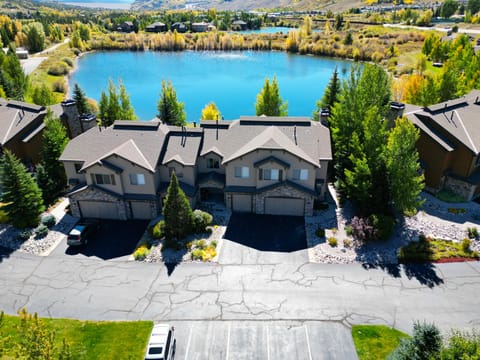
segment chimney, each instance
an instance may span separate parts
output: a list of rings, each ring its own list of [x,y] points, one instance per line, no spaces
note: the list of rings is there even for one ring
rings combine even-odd
[[[193,127],[196,128],[196,121],[193,121]]]
[[[319,120],[323,125],[327,126],[329,125],[328,118],[330,115],[330,111],[327,107],[327,109],[321,109],[319,113]]]
[[[218,131],[218,116],[217,114],[216,125],[216,140],[218,140],[218,134],[219,136]]]

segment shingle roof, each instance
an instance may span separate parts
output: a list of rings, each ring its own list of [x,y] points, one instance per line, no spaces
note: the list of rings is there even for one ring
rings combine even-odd
[[[199,153],[202,140],[202,134],[200,129],[185,129],[182,131],[174,128],[167,136],[165,148],[165,152],[162,159],[162,165],[172,161],[176,161],[182,165],[191,166],[195,165]]]
[[[0,145],[4,146],[8,142],[33,122],[40,119],[38,126],[43,125],[43,119],[46,115],[46,111],[45,107],[34,105],[12,100],[8,101],[4,99],[0,99]]]
[[[73,139],[68,143],[60,158],[61,161],[74,161],[83,162],[83,168],[89,167],[93,164],[109,157],[115,154],[149,170],[153,171],[158,163],[168,127],[155,121],[136,124],[129,121],[117,121],[114,125],[104,129],[104,128],[95,127]]]
[[[437,104],[427,107],[414,109],[406,114],[408,118],[447,150],[450,145],[434,130],[434,125],[438,126],[450,134],[469,149],[477,155],[480,151],[480,90],[473,90],[463,97]]]

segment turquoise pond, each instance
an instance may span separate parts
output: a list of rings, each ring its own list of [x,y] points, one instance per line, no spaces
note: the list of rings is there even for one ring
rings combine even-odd
[[[121,78],[126,87],[138,118],[142,120],[149,120],[155,117],[162,79],[170,80],[177,92],[178,99],[184,103],[188,121],[198,121],[205,105],[211,101],[215,102],[226,120],[235,119],[242,115],[255,115],[254,105],[258,94],[263,86],[265,78],[277,77],[282,98],[288,102],[288,112],[290,116],[311,116],[316,102],[322,95],[335,67],[338,67],[340,76],[344,76],[350,68],[352,62],[311,56],[294,55],[283,52],[253,52],[249,51],[229,52],[141,52],[115,51],[113,52],[96,52],[85,55],[79,59],[77,69],[70,78],[70,90],[77,82],[88,96],[98,101],[102,90],[106,90],[110,78],[117,83]]]

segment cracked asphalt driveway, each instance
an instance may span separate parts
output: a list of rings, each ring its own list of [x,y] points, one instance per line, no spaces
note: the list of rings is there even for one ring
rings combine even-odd
[[[427,268],[364,269],[361,265],[327,265],[308,263],[290,263],[241,265],[229,265],[189,263],[180,264],[169,277],[164,265],[121,261],[107,262],[92,258],[58,257],[37,257],[16,252],[0,261],[0,306],[6,313],[13,314],[23,306],[43,316],[85,319],[151,319],[157,321],[333,321],[348,325],[358,323],[383,323],[410,332],[414,319],[434,322],[445,331],[451,328],[469,329],[480,326],[478,303],[480,296],[480,262],[441,264]]]

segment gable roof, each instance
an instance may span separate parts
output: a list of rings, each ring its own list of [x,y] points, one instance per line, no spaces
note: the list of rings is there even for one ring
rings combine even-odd
[[[107,128],[95,127],[71,140],[70,140],[60,158],[61,161],[73,161],[83,163],[82,169],[85,169],[94,164],[105,160],[112,155],[117,155],[148,170],[153,172],[159,161],[162,148],[168,130],[168,126],[162,125],[155,121],[143,122],[121,121],[116,121],[113,125]]]
[[[442,129],[456,139],[475,154],[479,154],[480,150],[480,90],[472,90],[470,93],[462,97],[423,108],[414,109],[406,114],[409,119],[442,146],[446,149],[451,148],[453,149],[451,144],[440,134],[436,128]]]
[[[181,164],[187,166],[191,166],[195,165],[199,153],[202,140],[202,134],[200,129],[190,129],[171,127],[172,130],[168,133],[163,157],[162,155],[162,164],[166,164],[172,161],[176,161]]]
[[[12,100],[0,99],[0,145],[3,146],[11,140],[17,135],[34,122],[38,122],[37,127],[43,126],[43,119],[46,115],[46,111],[45,107]],[[35,129],[31,130],[36,135]]]

